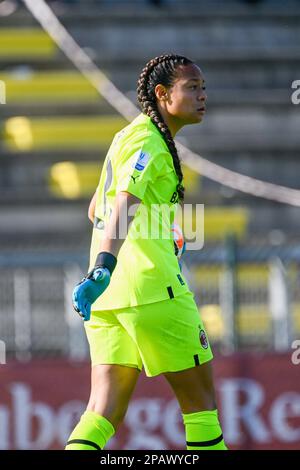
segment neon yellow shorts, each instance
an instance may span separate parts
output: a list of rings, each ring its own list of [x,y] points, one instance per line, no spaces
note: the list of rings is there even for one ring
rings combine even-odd
[[[144,365],[146,376],[155,376],[165,372],[173,372],[187,369],[204,363],[212,359],[213,355],[210,347],[205,329],[192,293],[188,292],[180,296],[154,303],[120,309],[103,311],[92,311],[91,320],[85,323],[85,327],[90,347],[92,365],[103,364],[116,364],[137,368],[141,370]]]

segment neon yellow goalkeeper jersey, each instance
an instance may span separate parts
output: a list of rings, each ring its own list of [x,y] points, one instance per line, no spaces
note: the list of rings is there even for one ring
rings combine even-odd
[[[108,222],[114,205],[116,195],[121,191],[129,192],[141,200],[140,204],[118,255],[116,267],[112,275],[110,285],[91,307],[93,311],[114,309],[147,304],[175,297],[190,290],[180,270],[175,254],[171,228],[178,205],[178,195],[176,189],[178,179],[173,164],[173,160],[163,137],[147,115],[140,114],[133,122],[117,133],[106,156],[97,190],[95,217],[90,256],[90,270],[94,267],[96,257],[100,250],[105,226]]]

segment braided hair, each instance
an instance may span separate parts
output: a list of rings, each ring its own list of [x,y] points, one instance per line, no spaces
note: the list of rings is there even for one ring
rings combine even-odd
[[[165,54],[150,60],[143,69],[139,77],[137,86],[138,100],[144,113],[149,116],[162,135],[172,156],[174,166],[179,182],[176,189],[178,194],[179,199],[183,201],[184,197],[183,175],[180,161],[173,137],[159,110],[157,105],[157,101],[155,93],[155,88],[157,84],[161,84],[166,87],[171,87],[177,75],[177,68],[182,65],[188,65],[194,63],[187,58],[179,55],[171,54]]]

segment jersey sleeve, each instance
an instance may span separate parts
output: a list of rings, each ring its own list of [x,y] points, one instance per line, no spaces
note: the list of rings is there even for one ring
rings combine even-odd
[[[142,200],[149,184],[154,184],[158,176],[162,174],[164,164],[166,156],[166,151],[162,146],[159,141],[156,142],[152,140],[151,142],[146,140],[146,141],[135,144],[124,154],[121,157],[119,165],[117,167],[117,177],[116,192],[126,191],[132,194],[141,200]]]

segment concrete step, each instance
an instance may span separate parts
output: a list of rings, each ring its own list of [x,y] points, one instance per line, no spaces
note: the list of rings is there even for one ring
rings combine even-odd
[[[92,228],[92,226],[87,217],[87,208],[84,204],[76,202],[65,206],[58,206],[55,204],[48,204],[46,210],[41,210],[41,208],[30,204],[25,207],[16,207],[12,210],[9,208],[1,207],[0,212],[0,219],[1,221],[0,232],[2,236],[11,233],[16,229],[24,234],[31,234],[36,231],[45,236],[54,234],[59,232],[61,235],[66,234],[74,230],[81,233]]]
[[[260,54],[257,50],[252,59],[241,56],[239,61],[222,55],[218,59],[210,60],[212,58],[198,55],[192,58],[201,68],[204,74],[207,84],[207,91],[213,90],[217,92],[230,91],[242,92],[242,90],[258,90],[267,90],[271,93],[273,89],[290,90],[292,82],[300,77],[300,61],[296,58],[291,60],[285,57],[278,56],[276,59],[268,57],[260,59]],[[116,86],[126,93],[131,92],[135,92],[138,77],[147,59],[144,57],[137,60],[127,60],[126,63],[120,60],[107,62],[102,58],[96,61],[99,67]],[[51,62],[43,59],[39,60],[33,59],[28,60],[28,69],[34,71],[50,72],[51,74],[55,70],[67,71],[73,66],[64,58],[62,57]],[[2,62],[0,57],[0,64],[2,69],[7,73],[17,71],[19,67],[19,61],[13,60],[11,64]]]
[[[221,144],[228,149],[228,144],[233,149],[243,149],[244,147],[257,149],[276,148],[275,144],[282,148],[300,147],[300,116],[297,106],[292,104],[285,111],[280,107],[269,110],[265,108],[260,109],[243,107],[242,109],[226,108],[209,110],[208,102],[208,111],[201,125],[187,126],[178,134],[178,138],[194,147],[199,144],[209,145],[212,150],[218,150]],[[115,115],[107,116],[59,116],[38,118],[16,117],[9,118],[4,122],[3,143],[3,149],[15,152],[24,152],[44,150],[56,152],[62,150],[80,149],[84,153],[86,149],[93,148],[94,150],[108,148],[115,133],[124,127],[128,122]]]
[[[84,252],[88,255],[92,231],[92,224],[87,220],[85,207],[78,205],[72,208],[62,209],[49,205],[44,207],[43,211],[32,206],[21,208],[15,208],[10,212],[0,207],[0,218],[1,222],[0,239],[2,255],[9,250],[26,253],[27,250],[40,251],[44,249],[48,254],[61,248],[66,253],[73,251]],[[253,197],[252,200],[244,201],[243,208],[248,214],[248,219],[246,232],[242,239],[245,242],[253,237],[260,238],[265,237],[265,242],[284,243],[293,238],[300,228],[299,208],[278,204],[267,203],[262,199]],[[233,205],[230,200],[223,206],[211,201],[203,201],[200,193],[198,201],[205,203],[205,209],[209,218],[216,209],[222,215],[222,206],[225,212],[238,207],[242,200]]]
[[[123,24],[121,29],[119,23],[111,25],[106,22],[84,29],[80,26],[70,28],[70,32],[82,47],[90,48],[94,54],[106,60],[113,59],[117,61],[121,59],[141,59],[145,61],[145,57],[154,57],[166,51],[174,51],[198,59],[202,58],[207,61],[220,60],[223,56],[227,60],[236,61],[245,58],[252,60],[256,58],[263,59],[285,57],[291,59],[299,57],[300,30],[297,24],[288,27],[284,24],[274,25],[264,21],[257,25],[228,22],[229,23],[218,22],[216,18],[213,23],[201,20],[197,21],[190,15],[189,23],[180,22],[176,24],[164,21],[160,23],[155,21],[150,24]],[[137,41],[132,41],[133,36],[140,39]]]
[[[166,51],[174,51],[178,54],[186,55],[201,66],[203,64],[221,64],[226,63],[233,64],[249,62],[253,64],[258,63],[265,62],[267,66],[277,61],[282,61],[283,64],[292,62],[299,59],[300,55],[300,50],[298,46],[294,44],[289,44],[281,46],[274,46],[264,47],[248,45],[243,47],[237,45],[235,49],[221,45],[213,47],[204,47],[197,42],[197,46],[192,47],[181,42],[177,47],[173,45],[171,39],[169,45],[164,45],[162,39],[158,45],[152,44],[147,52],[144,47],[144,40],[141,40],[138,47],[121,48],[119,43],[110,48],[108,44],[97,44],[101,50],[97,52],[96,48],[89,46],[84,46],[90,56],[99,66],[108,67],[117,64],[122,67],[134,65],[138,63],[142,66],[152,57],[166,53]],[[70,62],[58,50],[57,54],[50,59],[43,56],[30,56],[26,57],[26,65],[38,67],[42,70],[65,69],[70,67]],[[21,56],[16,56],[0,57],[1,68],[4,69],[14,66],[18,66],[25,59]]]
[[[6,118],[17,116],[24,116],[33,117],[37,116],[41,117],[69,116],[77,115],[82,116],[111,115],[115,115],[116,113],[115,109],[110,106],[105,100],[101,100],[100,102],[96,101],[93,104],[88,102],[84,103],[73,102],[73,103],[46,101],[35,103],[34,102],[9,104],[9,102],[1,108],[1,117]],[[280,101],[283,105],[283,95],[282,98],[278,97],[278,103]]]
[[[286,112],[290,110],[291,104],[291,96],[292,90],[288,88],[268,89],[234,89],[223,90],[212,88],[208,85],[207,93],[208,97],[207,105],[210,111],[226,111],[227,108],[242,109],[246,108],[255,109],[265,108],[268,113],[276,110],[280,107],[281,112]],[[35,102],[31,100],[28,102],[22,102],[10,103],[8,99],[6,105],[1,108],[1,116],[4,118],[12,117],[18,115],[31,117],[38,116],[46,116],[50,117],[61,116],[82,116],[111,115],[116,114],[115,109],[103,99],[92,102],[81,102],[47,101],[46,99],[41,102]],[[138,106],[136,99],[136,93],[133,89],[125,94]]]
[[[272,139],[281,140],[281,145],[299,145],[300,141],[300,115],[296,105],[290,104],[289,112],[283,112],[280,106],[276,111],[268,112],[266,108],[258,109],[249,109],[245,107],[241,110],[237,109],[209,110],[209,103],[208,110],[206,115],[202,124],[198,126],[186,126],[177,136],[183,136],[188,139],[192,138],[194,142],[214,138],[226,142],[230,139],[234,138],[236,140],[235,145],[240,145],[242,150],[243,145],[254,143],[255,146],[259,144],[266,146],[271,144],[273,149]]]
[[[152,6],[148,0],[101,0],[101,2],[93,0],[85,0],[84,4],[75,1],[71,6],[57,2],[49,2],[56,15],[67,25],[81,21],[88,24],[103,21],[127,21],[132,22],[152,20],[161,21],[177,18],[190,21],[192,8],[192,16],[195,20],[208,19],[248,19],[246,20],[270,19],[295,22],[300,15],[300,9],[298,0],[265,0],[254,5],[241,0],[198,0],[163,0],[160,8]],[[30,13],[21,5],[12,14],[0,16],[0,23],[4,23],[9,26],[30,26],[36,24]]]
[[[203,133],[203,134],[196,136],[191,136],[181,139],[182,143],[188,145],[192,150],[201,155],[206,155],[208,151],[219,152],[234,152],[236,153],[244,151],[250,153],[267,152],[278,151],[283,152],[287,151],[292,152],[299,152],[300,147],[299,136],[295,135],[272,134],[267,136],[262,133],[259,135],[250,136],[245,134],[243,135],[225,135],[221,136]]]
[[[99,159],[95,160],[89,159],[93,156],[85,155],[84,160],[78,156],[78,162],[69,161],[67,171],[71,166],[73,182],[70,189],[70,178],[68,174],[64,176],[63,171],[66,160],[60,156],[57,164],[51,160],[49,153],[47,162],[41,155],[16,156],[8,155],[3,160],[0,182],[0,189],[1,195],[0,204],[1,208],[6,205],[22,207],[34,203],[36,207],[43,207],[47,205],[72,207],[77,204],[87,205],[98,183],[101,171],[101,163]],[[277,148],[276,152],[258,150],[254,152],[247,151],[247,149],[236,151],[204,151],[198,148],[198,152],[204,157],[217,164],[241,174],[253,177],[271,183],[299,189],[299,182],[300,164],[297,151],[289,151]],[[217,204],[227,203],[231,201],[236,204],[254,198],[245,194],[237,192],[201,176],[196,177],[190,170],[183,168],[187,189],[187,196],[190,201],[196,200],[200,198],[202,202]],[[268,201],[263,202],[267,204],[272,204]]]
[[[199,152],[202,156],[220,165],[241,173],[258,178],[269,180],[279,184],[290,184],[299,187],[299,179],[300,165],[297,151],[290,151],[286,150],[283,152],[279,149],[275,152],[258,150],[255,152],[250,152],[246,150],[241,151],[230,152],[222,150],[218,152],[211,150],[203,153],[200,148]],[[28,188],[29,190],[35,186],[40,187],[45,187],[45,184],[49,183],[49,175],[51,167],[57,163],[68,161],[67,157],[62,155],[57,155],[56,161],[49,153],[48,159],[44,158],[40,155],[31,156],[33,155],[26,156],[1,158],[3,161],[0,183],[1,191],[6,188],[21,187]],[[97,174],[94,178],[97,179],[100,175],[104,153],[102,158],[96,155],[78,155],[77,162],[73,161],[74,166],[82,164],[86,165],[91,164]],[[280,158],[284,156],[284,164]]]

